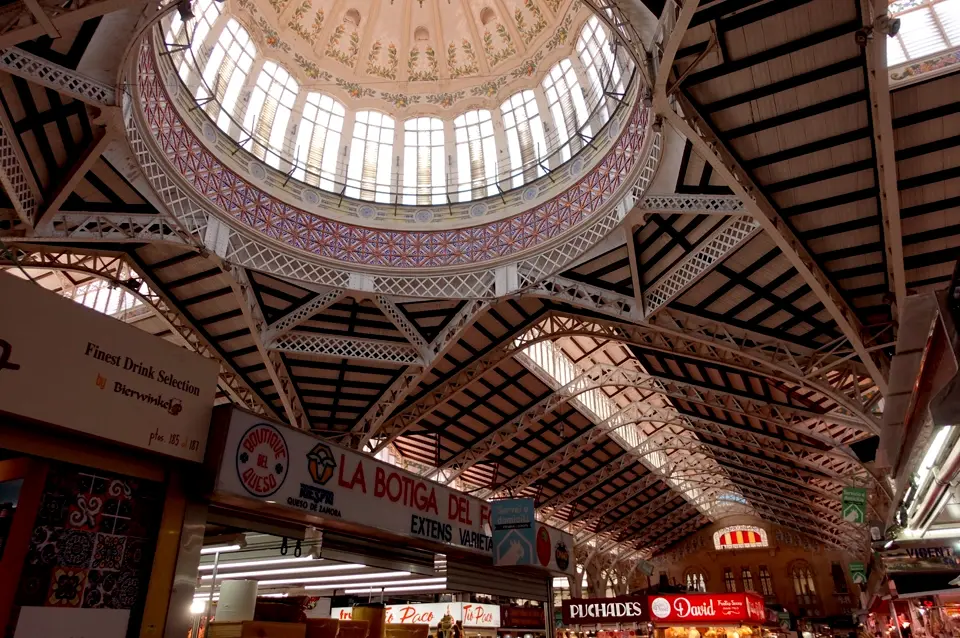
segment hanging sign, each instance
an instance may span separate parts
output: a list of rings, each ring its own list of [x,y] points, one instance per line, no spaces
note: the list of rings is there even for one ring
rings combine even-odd
[[[844,487],[842,493],[842,513],[843,519],[849,522],[860,524],[864,523],[866,519],[867,492],[865,488],[851,487]]]
[[[508,606],[501,608],[502,624],[502,628],[519,629],[541,629],[545,628],[545,616],[543,607],[520,607]]]
[[[647,600],[641,596],[621,596],[613,598],[576,599],[565,599],[561,601],[562,620],[564,625],[581,625],[647,622],[649,618]]]
[[[866,566],[861,562],[851,562],[849,565],[849,571],[853,584],[864,585],[867,583]]]
[[[231,409],[229,423],[217,483],[218,492],[254,499],[295,510],[310,516],[359,525],[405,537],[429,541],[489,556],[493,554],[490,504],[370,457],[316,438],[305,432],[273,423],[241,410]],[[533,529],[535,536],[533,563],[549,570],[570,573],[573,568],[571,535],[536,522]]]
[[[203,461],[218,377],[218,363],[12,275],[0,273],[0,299],[12,301],[0,315],[0,405],[3,411],[116,442],[191,461]]]
[[[386,624],[424,624],[437,627],[444,616],[448,616],[455,622],[461,622],[464,627],[478,627],[497,628],[501,626],[501,610],[500,606],[472,603],[449,602],[451,603],[423,603],[386,606]],[[331,609],[331,617],[341,620],[352,620],[352,607],[342,607]]]
[[[536,533],[535,526],[534,503],[532,498],[495,500],[490,503],[493,546],[494,566],[535,565],[537,559],[535,553]]]
[[[654,622],[703,625],[711,623],[763,623],[766,618],[764,600],[760,595],[749,593],[734,593],[730,594],[698,594],[662,595],[649,597],[649,602],[651,618]]]
[[[790,631],[791,621],[789,612],[778,612],[777,615],[779,623],[780,629],[784,632]]]
[[[638,563],[637,568],[640,572],[649,577],[653,575],[655,566],[652,562],[645,560],[641,559]]]

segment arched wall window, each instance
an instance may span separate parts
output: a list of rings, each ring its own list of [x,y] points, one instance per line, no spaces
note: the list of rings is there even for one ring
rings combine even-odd
[[[814,580],[814,573],[809,564],[804,561],[796,561],[791,565],[790,570],[791,577],[798,605],[807,608],[816,608],[819,604],[819,599]]]
[[[462,201],[496,195],[495,179],[497,174],[497,159],[492,116],[489,110],[475,110],[460,115],[454,121],[455,138],[457,157],[458,181],[460,187],[459,200]],[[471,187],[471,183],[483,182],[487,185]]]
[[[556,146],[561,148],[561,157],[564,162],[571,157],[572,151],[579,150],[583,144],[583,140],[577,136],[577,132],[587,120],[589,115],[571,60],[565,59],[555,64],[543,82],[547,105],[551,112],[557,133]],[[591,135],[589,125],[583,130],[587,137]],[[572,139],[571,144],[565,144]]]
[[[294,177],[313,185],[330,190],[334,189],[337,175],[337,164],[341,135],[344,126],[345,108],[339,101],[320,93],[312,92],[307,95],[298,132],[296,147],[296,156],[298,167],[294,173]]]
[[[236,115],[239,95],[256,55],[256,49],[248,33],[236,20],[230,19],[218,38],[214,46],[205,68],[203,76],[205,85],[198,89],[197,95],[198,101],[210,96],[206,87],[210,87],[214,98],[206,107],[208,114],[215,118],[219,127],[224,130],[230,129],[230,119]]]
[[[752,572],[749,567],[741,567],[741,578],[743,586],[744,591],[751,592],[755,592],[756,590],[754,584]]]
[[[698,592],[705,593],[707,590],[707,580],[704,571],[697,567],[689,568],[684,572],[684,581],[688,592]]]
[[[279,166],[279,155],[284,149],[284,141],[291,113],[299,88],[298,84],[283,67],[272,61],[266,61],[253,88],[244,120],[244,129],[253,132],[256,142],[248,140],[246,148],[275,168]],[[265,146],[275,152],[267,154]]]
[[[443,121],[437,118],[421,117],[405,121],[404,126],[403,200],[403,204],[412,205],[445,204],[445,159]]]
[[[173,12],[165,37],[168,43],[176,45],[190,45],[190,53],[181,63],[178,69],[181,79],[189,86],[193,85],[195,81],[191,74],[192,65],[189,56],[193,56],[199,58],[205,41],[209,35],[214,24],[220,15],[223,4],[214,0],[196,0],[193,8],[195,19],[185,23],[180,17],[179,12]]]
[[[760,565],[759,570],[759,577],[762,595],[772,598],[775,597],[775,593],[769,569],[764,565]]]
[[[719,550],[760,548],[764,548],[769,546],[767,534],[765,530],[761,528],[753,526],[738,525],[736,526],[731,526],[721,529],[714,533],[713,537],[715,549]]]
[[[525,165],[529,166],[521,172],[516,173],[513,178],[513,187],[517,187],[544,174],[543,168],[538,165],[531,165],[535,160],[546,155],[546,146],[541,119],[534,92],[529,89],[515,94],[501,105],[501,113],[503,118],[511,167],[515,172]]]
[[[385,202],[391,201],[389,190],[391,185],[392,154],[395,126],[393,118],[376,111],[360,111],[356,116],[348,164],[346,196],[355,198]]]

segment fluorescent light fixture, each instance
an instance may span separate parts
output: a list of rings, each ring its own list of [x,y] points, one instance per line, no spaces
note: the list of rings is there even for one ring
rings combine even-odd
[[[894,543],[894,541],[892,540],[888,540],[884,545],[884,549],[889,549]]]
[[[218,570],[223,570],[235,568],[256,567],[271,565],[288,564],[309,562],[313,562],[319,560],[312,557],[300,557],[298,558],[287,558],[273,559],[255,560],[231,562],[223,561],[219,563]],[[214,567],[213,563],[199,565],[199,570],[204,571],[212,571]]]
[[[348,576],[324,577],[311,577],[290,579],[270,580],[260,581],[260,585],[268,585],[308,583],[329,584],[336,588],[340,588],[346,586],[365,586],[365,582],[358,585],[343,585],[352,581],[382,578],[397,578],[411,575],[410,572],[392,572],[385,574],[363,574]]]
[[[928,448],[916,473],[918,485],[922,486],[926,477],[932,469],[945,443],[948,436],[952,430],[952,426],[942,426]]]
[[[938,539],[960,537],[960,527],[953,527],[949,528],[936,528],[928,529],[925,533],[921,530],[910,528],[903,529],[903,537],[919,539],[917,538]]]
[[[190,613],[195,615],[202,613],[206,610],[207,604],[207,598],[195,598],[192,602],[190,608]]]
[[[380,588],[387,587],[392,587],[404,585],[427,585],[446,584],[446,578],[436,578],[432,579],[405,580],[397,581],[387,581],[364,583],[365,582],[353,583],[337,583],[326,585],[305,586],[304,589],[310,590],[327,589],[325,590],[336,589],[365,588],[375,588],[379,591]],[[261,581],[262,584],[267,581]]]
[[[446,589],[446,584],[439,585],[416,586],[404,587],[371,588],[365,589],[350,589],[344,591],[346,595],[355,594],[380,593],[407,592],[433,591]]]
[[[222,545],[218,546],[204,547],[200,550],[200,554],[204,555],[231,552],[239,551],[241,547],[238,543],[233,545]]]
[[[342,571],[365,568],[367,566],[356,564],[329,564],[312,567],[299,567],[283,569],[264,570],[240,572],[217,574],[218,579],[230,579],[247,577],[268,576],[274,576],[306,573]],[[201,576],[201,580],[209,580],[213,579],[213,574]]]

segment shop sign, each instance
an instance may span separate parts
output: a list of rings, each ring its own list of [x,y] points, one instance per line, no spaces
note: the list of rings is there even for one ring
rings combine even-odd
[[[647,576],[652,576],[654,572],[655,566],[652,562],[645,560],[641,559],[638,563],[637,568],[640,572]]]
[[[860,524],[864,523],[866,518],[867,492],[865,488],[851,487],[844,487],[842,493],[842,511],[843,519],[850,522]]]
[[[545,622],[544,609],[541,607],[501,607],[502,627],[514,629],[545,629]]]
[[[218,363],[109,317],[11,275],[0,273],[0,299],[13,300],[10,312],[0,312],[0,405],[4,411],[116,442],[191,461],[203,461],[218,376]]]
[[[791,622],[789,612],[778,612],[777,614],[779,625],[781,630],[785,632],[790,631]]]
[[[497,628],[501,626],[501,614],[499,606],[473,603],[430,603],[386,606],[386,622],[392,624],[425,624],[435,627],[439,625],[441,620],[445,615],[449,615],[454,622],[461,622],[464,627],[472,627]],[[343,620],[352,620],[352,608],[343,607],[331,609],[331,617]]]
[[[852,582],[858,585],[866,585],[867,581],[866,566],[861,562],[851,562],[848,567]]]
[[[563,625],[611,624],[616,623],[648,622],[649,618],[646,599],[641,596],[623,596],[612,598],[580,599],[563,599],[561,608]]]
[[[490,556],[493,552],[490,504],[356,452],[318,439],[304,432],[277,425],[240,410],[232,410],[217,482],[218,491],[280,505],[314,516],[369,527],[401,536],[426,540]],[[536,522],[536,557],[540,565],[550,570],[568,573],[572,570],[572,536]]]
[[[536,541],[534,506],[534,499],[523,498],[498,500],[490,502],[493,545],[494,566],[536,565],[536,561],[534,545]]]
[[[735,593],[733,594],[697,594],[663,595],[649,598],[650,614],[654,622],[683,624],[736,623],[764,622],[766,618],[764,602],[761,596],[749,593]]]
[[[924,571],[951,571],[960,570],[960,558],[952,546],[946,544],[942,545],[932,544],[927,541],[913,543],[907,542],[898,542],[898,547],[887,550],[881,550],[879,554],[885,569],[888,573]]]

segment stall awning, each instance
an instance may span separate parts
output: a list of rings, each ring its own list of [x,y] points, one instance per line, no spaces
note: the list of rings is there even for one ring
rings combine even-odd
[[[960,578],[960,571],[951,571],[949,572],[926,572],[900,573],[891,575],[896,587],[898,598],[912,598],[949,592],[954,593],[960,593],[960,587],[949,583],[954,580]]]

